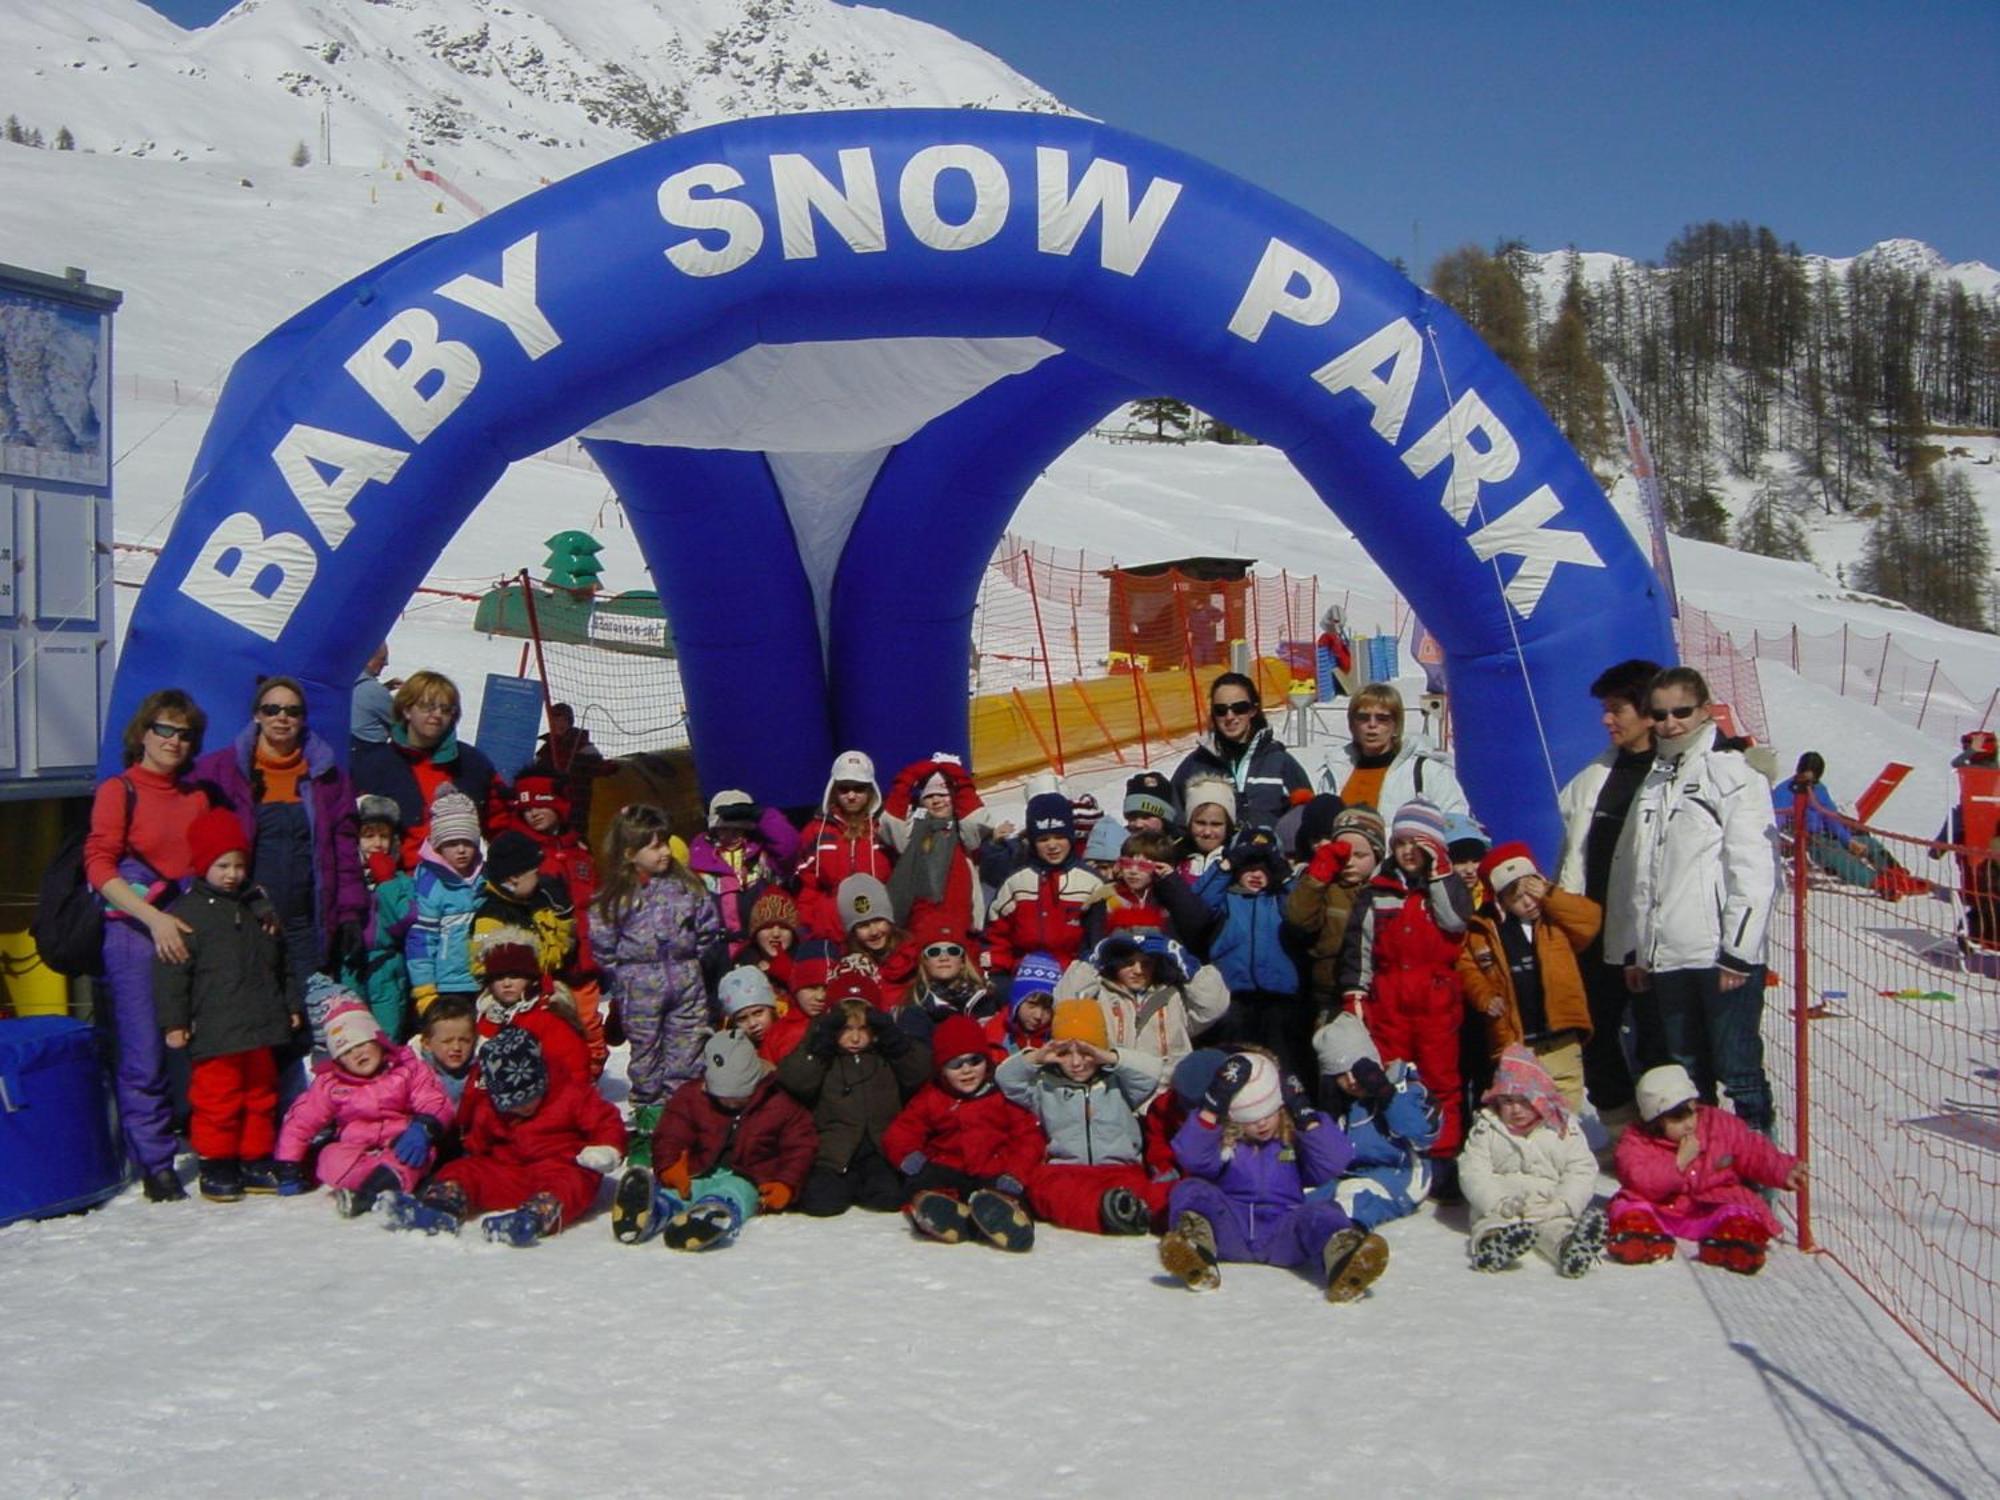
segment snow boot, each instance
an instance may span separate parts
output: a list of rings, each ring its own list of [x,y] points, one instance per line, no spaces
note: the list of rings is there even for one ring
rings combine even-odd
[[[663,1111],[663,1104],[655,1103],[634,1107],[628,1126],[629,1148],[627,1154],[627,1166],[652,1168],[652,1135]]]
[[[740,1225],[734,1206],[717,1198],[706,1198],[698,1201],[671,1219],[661,1231],[661,1238],[669,1249],[700,1252],[728,1242]]]
[[[1579,1218],[1575,1226],[1560,1244],[1556,1262],[1559,1275],[1572,1280],[1586,1275],[1603,1255],[1607,1236],[1607,1223],[1602,1209],[1592,1205]]]
[[[1108,1189],[1100,1200],[1100,1221],[1104,1233],[1111,1235],[1142,1235],[1150,1231],[1151,1215],[1144,1202],[1131,1189],[1121,1186]]]
[[[466,1191],[455,1183],[434,1183],[425,1189],[421,1198],[398,1192],[385,1193],[377,1198],[373,1212],[384,1218],[386,1228],[419,1231],[429,1236],[441,1233],[457,1236],[462,1221],[470,1210]]]
[[[142,1185],[146,1201],[156,1203],[184,1201],[188,1196],[174,1168],[170,1165],[147,1174]]]
[[[1182,1211],[1160,1242],[1158,1254],[1163,1268],[1193,1291],[1207,1291],[1220,1288],[1220,1273],[1213,1229],[1208,1219],[1193,1211]]]
[[[400,1191],[400,1179],[388,1166],[377,1165],[364,1179],[358,1187],[351,1189],[336,1189],[332,1195],[336,1211],[341,1217],[356,1218],[372,1212],[376,1202],[382,1195]]]
[[[1430,1198],[1434,1202],[1447,1205],[1461,1204],[1465,1201],[1459,1180],[1459,1169],[1456,1157],[1432,1157],[1427,1159],[1431,1174]]]
[[[1715,1265],[1741,1275],[1754,1275],[1764,1267],[1769,1234],[1764,1226],[1746,1216],[1731,1216],[1716,1225],[1712,1233],[1700,1242],[1696,1258],[1703,1264]]]
[[[548,1193],[537,1193],[514,1210],[489,1215],[481,1220],[482,1233],[489,1242],[501,1243],[517,1248],[526,1248],[558,1233],[561,1227],[561,1209],[559,1201]]]
[[[240,1183],[243,1193],[251,1195],[276,1195],[280,1189],[275,1162],[268,1156],[243,1161],[240,1166]]]
[[[1034,1240],[1034,1221],[1017,1200],[1007,1194],[991,1189],[978,1189],[971,1193],[967,1201],[973,1227],[992,1245],[1008,1252],[1025,1252],[1032,1248]]]
[[[1389,1256],[1388,1244],[1381,1236],[1356,1227],[1350,1227],[1331,1236],[1323,1250],[1322,1260],[1326,1279],[1325,1297],[1328,1302],[1338,1304],[1358,1300],[1386,1268]]]
[[[651,1169],[645,1165],[627,1166],[618,1179],[610,1212],[611,1229],[615,1240],[623,1244],[639,1244],[651,1236],[658,1226],[659,1218],[656,1206],[657,1188]]]
[[[917,1234],[948,1244],[958,1243],[970,1238],[977,1229],[970,1206],[948,1193],[929,1190],[917,1193],[905,1208],[905,1213]]]
[[[1511,1268],[1534,1246],[1535,1234],[1533,1226],[1524,1222],[1514,1222],[1492,1229],[1467,1246],[1471,1269],[1483,1272],[1499,1272]]]
[[[240,1201],[244,1195],[240,1162],[234,1158],[204,1158],[199,1161],[198,1190],[203,1199],[211,1202],[224,1203]]]
[[[1642,1265],[1666,1260],[1674,1255],[1675,1244],[1652,1213],[1644,1209],[1629,1207],[1620,1211],[1610,1223],[1606,1251],[1611,1259],[1625,1265]]]

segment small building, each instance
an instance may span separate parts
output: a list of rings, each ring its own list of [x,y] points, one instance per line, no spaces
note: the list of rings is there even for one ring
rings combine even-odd
[[[1102,571],[1109,584],[1110,652],[1145,658],[1152,669],[1213,666],[1228,663],[1231,641],[1247,638],[1251,558],[1190,557]]]

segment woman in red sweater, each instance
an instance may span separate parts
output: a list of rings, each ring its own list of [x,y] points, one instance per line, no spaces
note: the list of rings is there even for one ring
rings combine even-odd
[[[85,850],[85,877],[107,904],[103,956],[105,1010],[116,1045],[115,1085],[124,1140],[152,1202],[185,1198],[174,1168],[175,1148],[163,1043],[153,992],[154,962],[185,963],[187,925],[161,907],[190,871],[189,828],[209,799],[186,775],[201,747],[207,716],[188,694],[164,688],[144,698],[122,735],[126,771],[100,784],[94,798]]]

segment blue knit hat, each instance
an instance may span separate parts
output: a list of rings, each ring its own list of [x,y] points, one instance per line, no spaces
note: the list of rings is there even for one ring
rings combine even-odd
[[[1070,800],[1059,793],[1045,792],[1030,798],[1027,804],[1025,818],[1026,836],[1030,843],[1043,837],[1058,836],[1074,841],[1075,836],[1074,810]]]
[[[1009,1004],[1010,1012],[1030,997],[1038,995],[1052,995],[1063,974],[1062,963],[1048,953],[1033,952],[1023,956],[1015,969],[1009,992]]]
[[[1084,851],[1085,860],[1095,862],[1113,862],[1120,857],[1127,832],[1122,824],[1104,818],[1092,829]]]

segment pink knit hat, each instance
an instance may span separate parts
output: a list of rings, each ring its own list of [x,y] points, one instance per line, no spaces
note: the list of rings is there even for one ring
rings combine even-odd
[[[1498,1062],[1494,1081],[1481,1097],[1481,1105],[1490,1106],[1503,1097],[1524,1098],[1548,1127],[1560,1134],[1566,1128],[1568,1117],[1567,1106],[1557,1086],[1531,1049],[1515,1043],[1504,1050]]]
[[[328,1054],[335,1060],[366,1042],[383,1040],[384,1034],[373,1013],[355,999],[335,1003],[328,1013],[324,1024]]]

